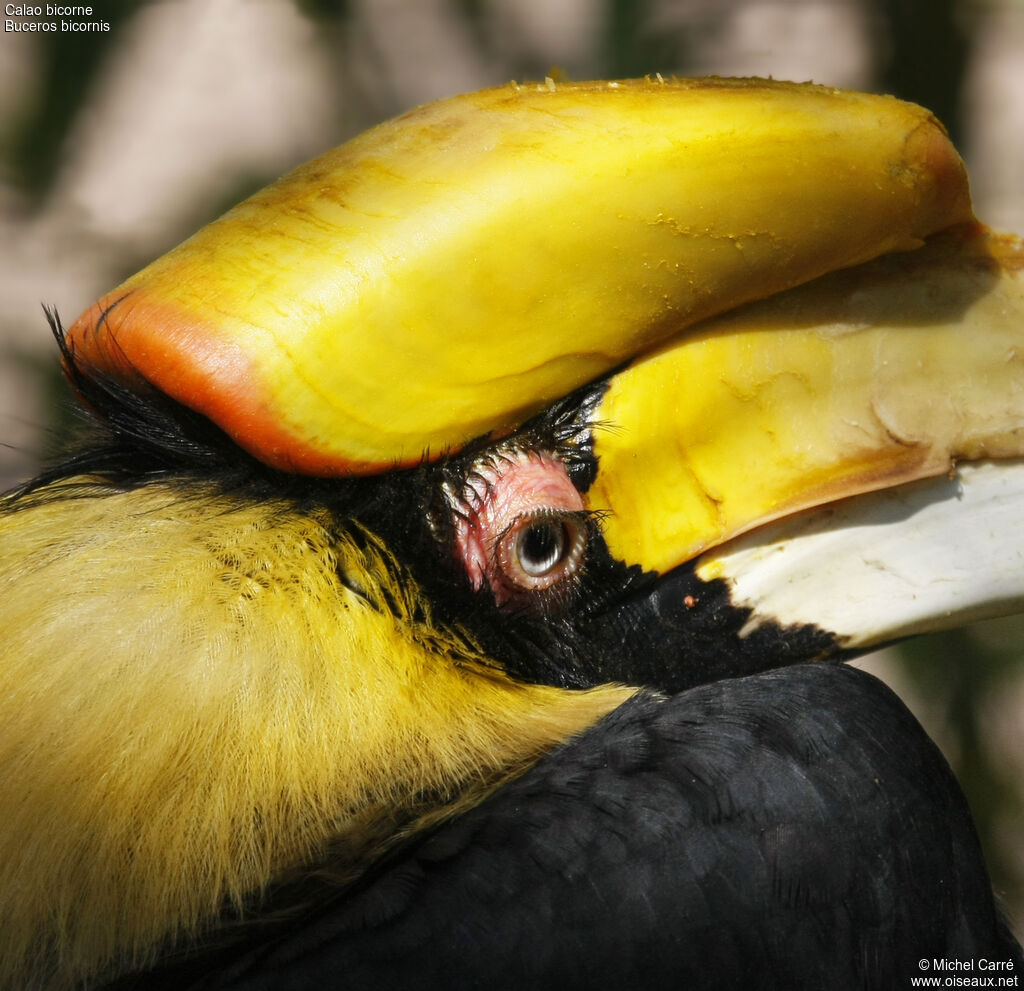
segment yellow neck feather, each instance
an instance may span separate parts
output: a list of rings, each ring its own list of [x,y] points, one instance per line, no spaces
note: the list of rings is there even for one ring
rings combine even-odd
[[[185,498],[170,488],[152,487],[132,492],[47,500],[11,513],[0,506],[0,775],[0,988],[71,987],[76,981],[142,964],[167,942],[213,924],[221,910],[338,844],[356,862],[375,853],[394,831],[435,805],[463,804],[622,703],[632,690],[610,686],[581,694],[517,684],[488,669],[457,664],[416,644],[396,617],[375,610],[337,579],[338,566],[369,587],[389,576],[384,549],[359,550],[316,519],[279,506],[241,505],[207,493]]]

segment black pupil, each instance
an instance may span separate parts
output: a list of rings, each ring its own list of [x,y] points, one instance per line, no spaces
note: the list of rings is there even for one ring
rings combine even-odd
[[[529,525],[523,530],[518,541],[518,552],[520,564],[526,572],[532,576],[541,576],[548,572],[560,562],[564,555],[567,544],[566,528],[563,522],[556,520],[546,520]]]

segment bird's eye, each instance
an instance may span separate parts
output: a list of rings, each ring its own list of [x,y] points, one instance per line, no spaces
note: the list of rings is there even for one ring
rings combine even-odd
[[[586,546],[586,529],[572,514],[548,510],[541,510],[521,517],[501,536],[496,549],[496,562],[504,578],[520,588],[531,589],[548,588],[579,569]]]
[[[456,552],[474,589],[489,585],[498,604],[515,603],[523,605],[530,594],[565,589],[565,583],[581,570],[592,524],[581,497],[560,461],[545,452],[514,451],[474,463],[458,496],[450,495],[456,534]]]

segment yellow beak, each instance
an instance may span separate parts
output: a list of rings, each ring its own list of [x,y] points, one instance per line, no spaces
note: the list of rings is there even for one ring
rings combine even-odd
[[[587,497],[589,507],[606,514],[604,532],[615,557],[662,574],[708,549],[774,519],[860,493],[945,474],[964,461],[1024,457],[1024,244],[969,226],[937,237],[917,252],[889,256],[832,275],[705,323],[614,377],[596,413],[595,451],[602,469]]]
[[[132,381],[140,379],[216,421],[239,445],[276,469],[316,475],[375,474],[456,451],[475,438],[505,434],[565,394],[616,369],[593,416],[596,479],[585,494],[615,559],[661,575],[699,557],[704,581],[731,573],[729,564],[708,552],[768,523],[844,499],[947,473],[966,461],[1024,458],[1024,250],[1016,239],[991,235],[973,219],[964,168],[941,127],[925,110],[891,99],[791,83],[715,79],[511,87],[456,98],[410,112],[317,159],[245,202],[109,294],[72,326],[67,342],[76,359]]]

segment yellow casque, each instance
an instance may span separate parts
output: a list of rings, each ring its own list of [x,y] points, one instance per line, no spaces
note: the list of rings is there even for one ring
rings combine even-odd
[[[963,165],[938,122],[926,111],[896,99],[772,81],[712,79],[508,86],[434,103],[387,122],[295,171],[243,203],[107,295],[74,324],[67,339],[79,360],[151,384],[211,418],[255,457],[281,469],[320,475],[374,473],[440,455],[480,435],[508,430],[555,399],[711,315],[890,251],[917,248],[928,234],[972,217]]]

